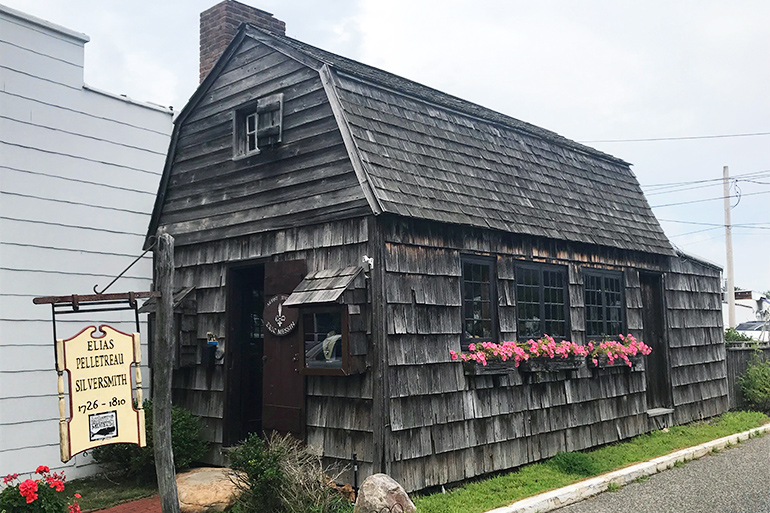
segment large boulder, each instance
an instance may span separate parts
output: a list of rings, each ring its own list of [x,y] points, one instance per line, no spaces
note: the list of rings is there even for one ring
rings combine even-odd
[[[385,509],[394,513],[411,513],[416,511],[416,508],[401,485],[386,474],[375,474],[368,477],[361,485],[354,509],[354,513],[364,513],[379,512]],[[395,504],[401,505],[400,509],[397,507],[394,509]]]
[[[187,472],[178,474],[176,479],[181,513],[203,513],[222,512],[233,503],[237,495],[238,491],[229,476],[230,470],[223,468],[197,468]]]

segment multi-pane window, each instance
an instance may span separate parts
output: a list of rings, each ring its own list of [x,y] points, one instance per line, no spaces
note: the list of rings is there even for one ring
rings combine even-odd
[[[283,99],[283,94],[279,93],[259,99],[241,107],[235,111],[233,137],[234,157],[243,157],[258,154],[262,149],[272,147],[282,141]]]
[[[586,336],[590,339],[600,339],[606,336],[612,337],[624,331],[623,276],[621,272],[599,271],[584,270],[585,311],[586,315]]]
[[[521,264],[516,267],[516,291],[518,339],[537,338],[545,334],[550,335],[557,339],[567,338],[569,327],[567,320],[568,316],[567,286],[566,271],[563,267],[540,264]]]
[[[494,273],[493,260],[479,257],[463,257],[462,262],[463,324],[463,338],[466,343],[478,341],[491,341],[496,339],[496,311],[497,303]]]

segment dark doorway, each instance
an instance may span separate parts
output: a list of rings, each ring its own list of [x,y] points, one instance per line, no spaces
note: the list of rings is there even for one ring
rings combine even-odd
[[[300,373],[301,355],[303,348],[303,339],[301,330],[296,325],[288,333],[277,335],[265,329],[263,367],[263,423],[262,428],[265,432],[276,431],[283,433],[290,433],[300,440],[305,440],[305,382],[304,375]],[[305,261],[296,261],[265,263],[265,301],[269,302],[276,296],[289,295],[299,284],[307,273]]]
[[[640,277],[643,308],[644,342],[652,348],[652,353],[646,357],[646,370],[647,404],[649,409],[671,407],[671,392],[669,372],[665,316],[663,297],[662,274],[642,273]]]
[[[265,268],[263,264],[231,268],[227,277],[228,298],[228,337],[226,341],[227,362],[225,445],[233,445],[244,439],[251,433],[261,433],[263,429],[262,411],[263,385],[264,327],[263,321]]]

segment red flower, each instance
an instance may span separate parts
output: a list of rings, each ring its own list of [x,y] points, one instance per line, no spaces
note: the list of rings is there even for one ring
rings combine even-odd
[[[13,473],[15,474],[9,474],[3,478],[3,480],[4,484],[8,484],[9,482],[18,478],[18,473]]]
[[[74,496],[76,499],[80,499],[82,497],[81,494],[77,493],[75,493]]]
[[[38,492],[38,483],[30,479],[27,479],[19,485],[19,491],[21,496],[25,497],[27,503],[31,503],[35,501],[38,497],[37,490]]]
[[[35,472],[35,473],[40,474],[42,474],[50,472],[50,470],[48,466],[38,466]]]
[[[49,478],[48,483],[51,488],[55,488],[56,492],[60,492],[64,491],[64,485],[63,481],[56,479],[50,479]]]

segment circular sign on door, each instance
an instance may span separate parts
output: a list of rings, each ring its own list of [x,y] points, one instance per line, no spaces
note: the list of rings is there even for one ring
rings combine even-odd
[[[289,296],[285,294],[279,294],[272,297],[266,302],[263,314],[264,325],[271,334],[278,336],[284,336],[290,333],[296,328],[299,315],[298,309],[294,308],[284,308],[283,303],[287,300]]]

